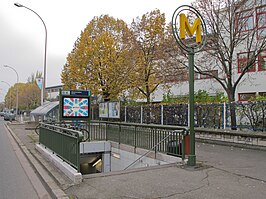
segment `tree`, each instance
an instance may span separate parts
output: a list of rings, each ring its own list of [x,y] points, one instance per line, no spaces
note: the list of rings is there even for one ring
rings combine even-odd
[[[5,104],[10,108],[15,108],[16,102],[16,90],[18,87],[18,96],[19,100],[18,107],[21,110],[31,110],[39,106],[40,106],[41,91],[38,87],[36,83],[36,78],[38,78],[42,77],[42,73],[37,71],[36,74],[32,73],[30,77],[28,77],[27,81],[29,82],[25,83],[16,83],[14,86],[10,87],[5,97]]]
[[[32,83],[20,83],[16,84],[10,88],[9,89],[5,97],[5,103],[8,108],[15,108],[16,102],[16,89],[18,85],[18,94],[19,101],[18,108],[21,110],[31,110],[39,106],[40,105],[40,101],[41,91],[38,87],[36,83],[36,82]]]
[[[129,39],[131,35],[126,23],[122,20],[116,19],[107,15],[101,15],[103,16],[93,18],[88,24],[76,42],[72,51],[67,58],[67,62],[64,67],[61,75],[61,79],[66,88],[70,88],[89,89],[95,95],[101,95],[106,102],[111,99],[115,99],[129,86],[128,82],[132,69],[131,65],[132,60],[130,54],[131,44]]]
[[[30,110],[34,109],[39,106],[40,106],[41,96],[41,91],[37,85],[36,83],[27,83],[25,84],[24,84],[19,87],[19,91],[24,91],[22,92],[18,92],[20,93],[19,98],[20,99],[19,104],[19,109],[24,110]]]
[[[160,13],[161,12],[157,9],[143,15],[141,19],[137,17],[131,24],[131,29],[134,35],[133,48],[134,63],[135,75],[131,81],[132,88],[136,88],[146,99],[147,103],[151,103],[151,94],[156,90],[159,85],[163,83],[164,77],[163,69],[164,63],[164,43],[166,35],[165,32],[166,25],[165,24],[165,15]]]
[[[247,72],[254,70],[255,64],[258,60],[259,55],[266,49],[265,34],[265,29],[260,29],[263,25],[262,17],[256,20],[256,28],[253,24],[254,6],[254,1],[214,0],[197,0],[194,5],[204,17],[207,27],[209,35],[207,37],[207,44],[204,50],[197,58],[195,62],[195,67],[197,72],[204,75],[207,75],[215,79],[220,84],[227,94],[230,105],[231,121],[232,129],[236,129],[236,120],[235,105],[234,107],[236,88],[240,83],[249,78],[249,73]],[[212,72],[218,68],[218,75]]]
[[[29,78],[28,76],[27,82],[30,83],[35,83],[37,78],[42,78],[42,72],[37,71],[35,74],[33,72]]]

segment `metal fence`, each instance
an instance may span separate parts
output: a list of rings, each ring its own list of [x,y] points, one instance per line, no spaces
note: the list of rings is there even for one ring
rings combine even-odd
[[[46,124],[42,123],[40,130],[40,143],[41,143],[56,153],[73,166],[79,170],[79,158],[77,158],[79,151],[79,142],[84,141],[98,141],[102,140],[111,141],[132,146],[135,148],[141,148],[156,152],[155,155],[159,152],[181,157],[185,160],[185,155],[189,153],[189,143],[187,138],[189,137],[188,129],[184,127],[165,125],[142,124],[100,121],[81,122],[77,123],[69,122],[65,122],[58,123]]]
[[[187,128],[175,126],[165,125],[159,125],[127,123],[114,122],[96,121],[91,121],[89,127],[90,136],[90,140],[107,140],[116,142],[120,144],[124,144],[134,146],[135,150],[137,148],[149,149],[147,150],[154,149],[155,153],[160,152],[178,156],[185,158],[185,149],[186,145],[185,140],[185,136],[188,136],[188,132]]]
[[[188,126],[189,113],[187,104],[177,104],[175,105],[158,105],[136,106],[122,106],[120,112],[120,119],[103,118],[99,118],[99,110],[98,105],[94,105],[92,109],[92,120],[101,120],[117,122],[117,121],[131,123],[150,124],[173,125],[184,126]],[[196,127],[203,127],[221,129],[225,129],[231,127],[230,109],[229,104],[224,103],[222,104],[195,104],[195,115],[194,115]],[[236,103],[232,105],[235,106],[237,123],[237,128],[242,129],[249,129],[255,131],[266,131],[266,101],[260,102]]]
[[[41,124],[39,134],[39,142],[54,152],[59,156],[65,161],[74,167],[79,173],[80,171],[80,148],[79,144],[82,140],[83,136],[81,132],[61,127],[57,125],[53,125],[42,123]]]

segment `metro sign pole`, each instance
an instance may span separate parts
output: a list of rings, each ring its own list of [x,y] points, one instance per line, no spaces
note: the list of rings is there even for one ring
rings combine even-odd
[[[174,13],[172,17],[172,26],[173,34],[176,40],[178,45],[180,46],[182,50],[186,51],[188,54],[189,60],[188,58],[189,66],[189,121],[190,143],[190,152],[188,158],[188,166],[196,166],[195,143],[195,138],[194,123],[195,125],[194,116],[194,54],[200,50],[205,46],[206,40],[206,25],[201,15],[196,9],[191,6],[184,5],[177,8]],[[190,12],[190,14],[194,14],[196,17],[192,26],[190,25],[186,16],[183,12]],[[196,33],[196,41],[193,43],[187,41],[191,41],[191,37],[193,37],[195,31]],[[178,19],[179,16],[179,21]]]

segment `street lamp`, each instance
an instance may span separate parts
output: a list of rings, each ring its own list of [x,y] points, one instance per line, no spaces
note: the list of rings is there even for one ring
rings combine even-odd
[[[19,76],[17,72],[13,67],[6,65],[3,66],[11,69],[16,73],[17,77],[16,93],[16,117],[18,113],[18,88]]]
[[[11,89],[9,92],[9,102],[10,110],[12,108],[11,105]],[[8,82],[4,81],[0,81],[6,84],[11,88],[11,86]]]
[[[43,75],[44,75],[42,87],[41,98],[41,104],[42,106],[45,98],[45,94],[46,78],[46,60],[47,44],[47,29],[45,24],[43,20],[38,13],[37,13],[33,10],[19,3],[14,3],[15,6],[19,7],[23,7],[31,11],[39,17],[42,22],[44,26],[45,32],[45,45],[44,60],[44,68]]]

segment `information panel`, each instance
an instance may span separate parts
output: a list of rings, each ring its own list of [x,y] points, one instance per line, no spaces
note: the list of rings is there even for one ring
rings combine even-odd
[[[61,91],[60,96],[60,119],[63,120],[88,120],[90,117],[90,93],[89,91],[85,91],[79,90],[75,91],[69,90],[71,91]]]
[[[120,102],[104,102],[99,104],[99,117],[102,118],[120,118]]]

